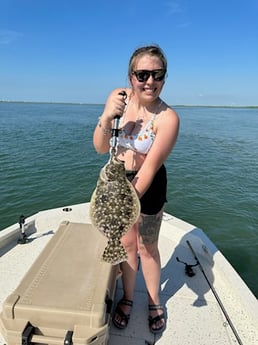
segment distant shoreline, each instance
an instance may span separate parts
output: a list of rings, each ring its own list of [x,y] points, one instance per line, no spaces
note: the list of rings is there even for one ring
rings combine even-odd
[[[56,104],[75,105],[99,105],[103,106],[105,104],[101,103],[94,103],[76,102],[60,102],[40,101],[22,101],[16,100],[18,101],[12,100],[13,101],[4,100],[0,100],[0,103],[14,103],[33,104]],[[249,105],[191,105],[177,104],[173,104],[172,107],[190,107],[201,108],[199,107],[208,108],[250,108],[257,109],[258,105],[253,106]]]

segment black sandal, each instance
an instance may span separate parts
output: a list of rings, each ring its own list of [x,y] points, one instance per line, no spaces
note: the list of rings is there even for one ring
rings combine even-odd
[[[166,326],[165,316],[164,314],[164,310],[163,306],[159,304],[160,305],[149,305],[149,311],[154,311],[161,310],[163,311],[162,314],[158,315],[155,317],[149,316],[148,320],[149,322],[149,328],[151,332],[155,334],[163,332]],[[157,328],[153,328],[153,324],[154,325],[159,321],[160,321],[163,320],[163,324],[159,327]]]
[[[124,329],[126,328],[130,318],[130,312],[129,314],[125,314],[123,310],[122,310],[120,306],[123,305],[129,306],[132,307],[133,305],[133,301],[126,299],[121,299],[118,303],[114,313],[120,316],[121,319],[120,322],[116,321],[114,317],[112,319],[114,326],[118,328],[119,329]]]

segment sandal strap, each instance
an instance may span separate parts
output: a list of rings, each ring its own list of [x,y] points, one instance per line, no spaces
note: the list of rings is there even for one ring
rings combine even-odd
[[[117,306],[115,310],[115,314],[116,312],[120,317],[121,319],[127,322],[128,322],[130,318],[130,314],[125,314],[123,310],[118,306]]]
[[[149,323],[149,327],[151,332],[155,334],[163,332],[166,326],[165,317],[164,313],[160,314],[162,315],[156,315],[158,316],[154,317],[149,316],[149,320],[148,318]],[[162,321],[160,320],[164,320],[164,322],[161,326],[157,328],[153,328],[154,324],[155,326],[157,322]]]
[[[160,304],[156,305],[149,305],[149,311],[164,310],[163,306]]]
[[[125,298],[121,299],[118,303],[118,305],[124,305],[132,307],[133,305],[133,301],[128,299],[123,299]]]
[[[117,328],[122,329],[126,328],[130,318],[130,313],[126,314],[125,313],[121,308],[121,305],[125,305],[131,307],[132,307],[133,303],[133,301],[126,299],[122,298],[118,303],[115,309],[115,314],[119,315],[120,319],[120,321],[116,321],[115,317],[114,319],[113,317],[113,323]]]
[[[165,318],[165,316],[163,312],[161,315],[157,315],[156,317],[149,316],[149,323],[151,326],[157,322],[161,320],[164,320]]]
[[[130,317],[130,313],[126,314],[125,313],[121,308],[120,306],[122,305],[126,305],[127,306],[132,307],[133,303],[133,301],[126,299],[121,299],[118,303],[116,309],[115,308],[115,313],[116,313],[124,320],[128,322],[128,321]]]

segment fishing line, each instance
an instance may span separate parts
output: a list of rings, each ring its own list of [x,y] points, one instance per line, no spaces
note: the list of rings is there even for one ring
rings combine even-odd
[[[225,317],[235,336],[239,344],[239,345],[243,345],[243,344],[227,312],[224,307],[224,306],[215,289],[210,282],[194,250],[192,247],[192,246],[188,240],[186,240],[186,242],[190,249],[195,259],[197,264],[198,264],[200,269],[208,284],[222,311]]]

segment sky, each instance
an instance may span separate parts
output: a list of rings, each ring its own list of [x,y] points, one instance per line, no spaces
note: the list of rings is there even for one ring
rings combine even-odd
[[[133,0],[127,1],[113,0],[0,0],[0,100],[53,102],[104,103],[110,92],[117,87],[128,87],[127,69],[130,56],[137,47],[156,43],[163,49],[168,60],[168,74],[161,97],[167,103],[171,105],[227,105],[231,106],[258,105],[258,0]]]

